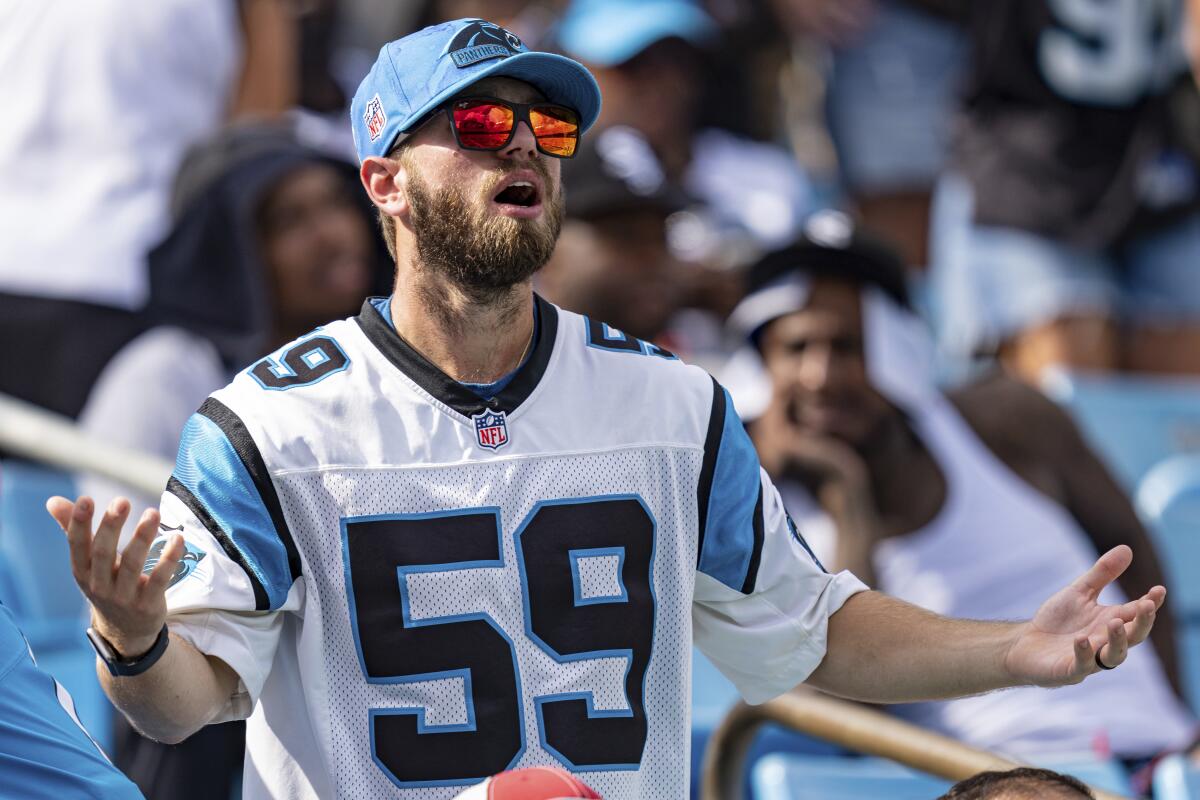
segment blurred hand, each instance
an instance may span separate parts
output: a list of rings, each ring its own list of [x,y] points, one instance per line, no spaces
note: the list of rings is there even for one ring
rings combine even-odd
[[[753,424],[753,439],[762,465],[774,479],[787,474],[801,479],[815,491],[827,484],[836,484],[855,494],[863,492],[870,485],[865,463],[851,447],[840,440],[825,436],[818,436],[805,431],[794,422],[788,408],[788,400],[776,390],[767,409]]]
[[[883,534],[872,493],[869,475],[865,462],[852,447],[835,437],[814,435],[797,426],[788,410],[788,401],[776,391],[765,413],[753,424],[752,437],[762,465],[772,477],[789,476],[804,484],[836,523],[838,534],[838,552],[833,562],[837,568],[849,568],[869,583],[875,579],[868,560],[874,544]]]
[[[1126,660],[1129,648],[1143,642],[1151,631],[1157,611],[1165,601],[1166,589],[1156,585],[1140,598],[1118,606],[1103,606],[1096,601],[1100,592],[1125,571],[1132,561],[1132,549],[1122,544],[1102,555],[1090,569],[1070,585],[1049,598],[1039,609],[1031,621],[1023,625],[1018,636],[1008,650],[1005,660],[1005,668],[1022,682],[1049,687],[1079,683],[1088,675],[1100,670],[1096,658],[1107,667],[1116,667]]]
[[[93,627],[126,659],[142,655],[153,645],[166,619],[165,591],[184,552],[184,540],[177,533],[169,539],[153,572],[142,574],[147,554],[158,532],[159,514],[155,509],[147,509],[137,524],[134,535],[122,553],[117,553],[117,542],[130,511],[130,503],[124,498],[116,498],[106,510],[93,535],[92,524],[94,505],[90,497],[83,496],[73,503],[62,496],[47,500],[47,509],[67,535],[74,579],[92,606]]]

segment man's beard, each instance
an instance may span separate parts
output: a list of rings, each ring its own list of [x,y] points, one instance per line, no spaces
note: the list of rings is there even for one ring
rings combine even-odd
[[[551,193],[552,183],[544,168],[539,170],[543,185],[543,213],[539,219],[520,219],[486,213],[489,203],[504,172],[500,172],[473,203],[459,187],[448,187],[436,195],[411,167],[408,171],[408,195],[411,206],[411,224],[421,266],[442,275],[477,303],[488,304],[502,296],[514,285],[527,280],[549,260],[561,229],[564,211],[561,191]]]

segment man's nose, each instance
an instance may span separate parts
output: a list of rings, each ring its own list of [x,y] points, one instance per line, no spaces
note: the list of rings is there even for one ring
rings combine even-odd
[[[800,368],[800,379],[805,388],[814,391],[825,388],[834,376],[835,371],[832,349],[828,346],[813,344],[806,349]]]
[[[528,123],[523,120],[518,123],[512,139],[500,152],[501,156],[514,159],[532,159],[538,156],[535,137]]]

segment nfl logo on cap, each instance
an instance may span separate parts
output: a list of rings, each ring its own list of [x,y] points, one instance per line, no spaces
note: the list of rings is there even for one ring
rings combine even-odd
[[[482,447],[487,449],[496,450],[507,444],[509,440],[507,435],[506,416],[504,411],[485,410],[473,416],[477,438],[477,443]]]
[[[369,103],[368,103],[364,112],[364,123],[367,128],[371,141],[377,140],[380,136],[387,121],[387,116],[383,109],[381,99],[377,92]]]

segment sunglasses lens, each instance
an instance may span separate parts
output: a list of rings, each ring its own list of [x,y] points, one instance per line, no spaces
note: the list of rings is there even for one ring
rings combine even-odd
[[[529,114],[530,123],[539,148],[548,154],[560,157],[569,157],[573,155],[577,146],[579,129],[578,116],[572,109],[554,105],[536,105],[531,108]]]
[[[506,143],[513,129],[513,109],[492,102],[467,100],[456,104],[452,108],[452,114],[460,145],[464,148],[486,150],[498,149]]]

